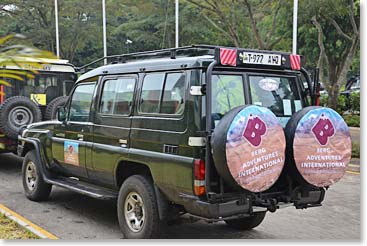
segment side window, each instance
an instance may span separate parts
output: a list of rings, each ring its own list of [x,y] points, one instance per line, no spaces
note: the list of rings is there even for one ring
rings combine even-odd
[[[143,113],[150,113],[173,114],[182,114],[184,109],[185,83],[185,77],[184,73],[178,72],[180,73],[166,73],[168,74],[161,73],[149,74],[145,76],[143,83],[139,111]]]
[[[72,98],[69,111],[69,120],[71,121],[84,122],[88,122],[89,120],[89,116],[92,99],[95,87],[95,83],[91,84],[82,84],[76,87],[72,96]]]
[[[126,115],[130,114],[131,105],[132,105],[133,96],[135,85],[135,78],[117,78],[119,79],[108,80],[104,83],[102,95],[99,112],[103,114],[122,115]]]
[[[147,113],[159,113],[159,106],[161,95],[162,90],[164,82],[165,74],[163,73],[157,73],[155,74],[149,74],[144,77],[143,85],[142,89],[140,107],[140,112]]]
[[[164,88],[162,101],[161,108],[160,112],[166,114],[179,114],[183,113],[184,105],[185,80],[185,77],[183,73],[169,73],[166,77],[165,87]]]

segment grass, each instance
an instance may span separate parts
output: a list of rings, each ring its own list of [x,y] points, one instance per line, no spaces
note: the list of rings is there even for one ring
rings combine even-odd
[[[0,239],[10,240],[11,239],[38,239],[40,238],[36,235],[25,229],[19,225],[15,222],[7,218],[4,214],[0,214]]]
[[[355,158],[360,158],[360,143],[358,142],[352,142],[352,157]]]

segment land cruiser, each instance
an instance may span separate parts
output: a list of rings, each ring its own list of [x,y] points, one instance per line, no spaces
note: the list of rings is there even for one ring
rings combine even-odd
[[[10,84],[10,86],[0,85],[0,153],[5,152],[17,152],[17,139],[19,130],[28,124],[45,120],[55,119],[56,115],[57,107],[65,104],[67,97],[77,78],[77,75],[73,66],[66,60],[40,58],[36,59],[28,57],[14,57],[12,62],[0,68],[1,72],[0,79]],[[13,75],[11,77],[7,71],[12,71]]]
[[[97,199],[116,199],[118,220],[125,238],[155,238],[159,236],[164,224],[185,213],[210,221],[224,220],[229,227],[240,230],[247,230],[258,226],[263,220],[267,212],[274,212],[285,206],[293,206],[297,209],[321,206],[326,189],[341,179],[345,172],[351,156],[351,141],[347,125],[334,110],[314,105],[317,101],[315,89],[317,83],[301,65],[302,57],[290,53],[207,46],[202,45],[106,57],[102,59],[113,59],[112,63],[97,68],[82,75],[73,88],[65,107],[58,108],[58,120],[31,124],[19,136],[18,154],[24,157],[22,173],[25,194],[30,200],[37,201],[48,199],[53,184]],[[308,84],[307,90],[303,86],[303,78]]]

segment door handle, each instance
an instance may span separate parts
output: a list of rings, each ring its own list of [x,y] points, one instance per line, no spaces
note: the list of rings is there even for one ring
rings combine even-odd
[[[127,140],[125,139],[119,139],[118,141],[121,147],[126,148],[127,146]]]
[[[80,134],[77,135],[78,141],[84,141],[84,135]]]

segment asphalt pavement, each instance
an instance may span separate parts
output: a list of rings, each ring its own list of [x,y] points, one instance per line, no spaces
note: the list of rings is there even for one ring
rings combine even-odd
[[[185,216],[180,222],[167,228],[162,238],[177,239],[195,239],[199,238],[214,239],[295,239],[318,240],[322,239],[337,240],[341,239],[348,240],[359,240],[361,236],[360,225],[360,175],[356,172],[348,172],[341,181],[334,185],[328,190],[322,207],[311,208],[303,210],[297,210],[292,207],[285,208],[273,213],[268,213],[263,223],[258,227],[250,231],[235,231],[228,228],[224,222],[220,222],[209,224],[201,220],[192,223],[189,217]],[[99,240],[124,238],[119,229],[115,202],[97,200],[56,187],[54,187],[49,200],[39,203],[30,201],[25,198],[21,182],[21,159],[10,154],[0,155],[0,203],[11,209],[60,238],[71,240],[80,239],[85,240],[90,239]]]

